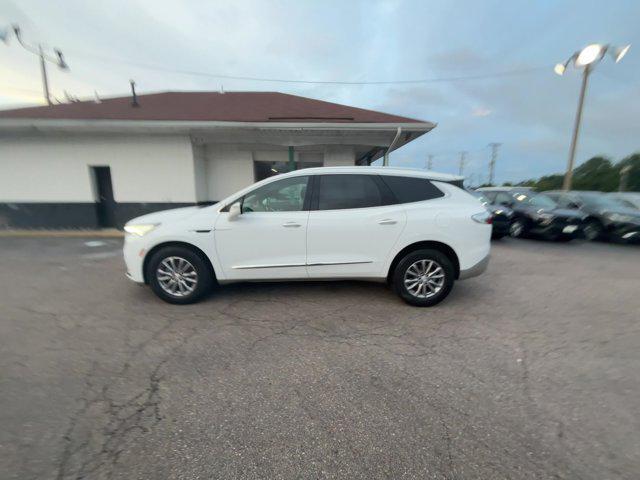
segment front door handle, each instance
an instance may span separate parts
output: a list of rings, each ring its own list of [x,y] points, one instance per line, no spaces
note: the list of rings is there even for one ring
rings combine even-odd
[[[282,225],[282,226],[288,228],[297,228],[301,226],[301,224],[294,222],[287,222]]]
[[[384,219],[377,222],[381,225],[393,225],[397,223],[397,221],[392,219]]]

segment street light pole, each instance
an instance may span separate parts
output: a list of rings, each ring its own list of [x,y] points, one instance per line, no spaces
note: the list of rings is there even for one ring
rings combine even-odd
[[[567,191],[571,190],[576,148],[581,124],[586,89],[587,89],[589,75],[591,71],[591,65],[589,64],[584,67],[583,71],[581,88],[573,132],[569,155],[566,173],[565,174],[563,184],[563,190]]]
[[[631,45],[616,47],[609,45],[592,44],[587,46],[580,51],[575,53],[567,60],[563,63],[556,64],[554,68],[555,73],[562,76],[571,62],[575,67],[583,69],[582,83],[576,115],[566,171],[563,182],[563,190],[567,191],[571,189],[575,157],[582,117],[584,102],[589,76],[596,64],[600,62],[608,52],[617,64],[627,53]]]

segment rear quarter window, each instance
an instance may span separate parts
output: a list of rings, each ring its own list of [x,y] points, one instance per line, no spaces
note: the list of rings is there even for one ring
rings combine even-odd
[[[383,181],[389,188],[396,198],[399,203],[410,203],[439,198],[444,196],[444,193],[434,185],[427,179],[422,178],[382,175],[381,177]]]

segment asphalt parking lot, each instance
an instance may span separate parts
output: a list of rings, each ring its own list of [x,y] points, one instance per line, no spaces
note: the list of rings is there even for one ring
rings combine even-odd
[[[292,478],[593,479],[638,478],[640,463],[640,248],[616,245],[579,243],[561,244],[509,239],[494,243],[492,262],[486,275],[458,283],[449,298],[436,308],[422,309],[407,306],[383,285],[351,282],[324,283],[248,284],[224,287],[202,303],[185,307],[167,305],[124,278],[119,240],[49,239],[0,238],[0,468],[2,479]]]

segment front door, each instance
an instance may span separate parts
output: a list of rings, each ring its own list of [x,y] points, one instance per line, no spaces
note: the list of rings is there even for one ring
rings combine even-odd
[[[309,213],[305,203],[309,176],[296,176],[275,181],[249,192],[240,201],[242,214],[230,221],[227,212],[222,212],[215,224],[215,238],[217,254],[227,279],[233,280],[306,278],[306,237]]]
[[[406,214],[402,205],[390,205],[383,185],[377,176],[354,174],[321,175],[317,181],[318,193],[310,212],[307,239],[307,259],[309,276],[313,278],[379,277],[385,275],[384,266],[388,256],[406,224]]]
[[[116,217],[115,213],[116,205],[114,198],[110,171],[110,167],[105,166],[99,167],[92,167],[95,183],[97,200],[96,207],[96,213],[98,226],[102,228],[112,228],[116,227]]]

